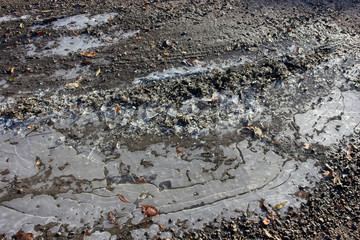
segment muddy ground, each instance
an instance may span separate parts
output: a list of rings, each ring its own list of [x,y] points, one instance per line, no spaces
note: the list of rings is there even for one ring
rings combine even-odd
[[[173,232],[172,238],[192,239],[357,239],[359,232],[359,131],[339,138],[335,144],[324,146],[318,143],[304,150],[294,143],[300,134],[296,127],[294,135],[288,138],[281,138],[283,121],[275,116],[269,125],[256,119],[256,112],[233,127],[239,131],[219,136],[215,133],[218,125],[231,112],[221,111],[217,108],[222,100],[216,93],[225,93],[228,99],[240,95],[245,103],[250,101],[245,89],[250,86],[266,106],[281,99],[281,94],[268,91],[272,85],[277,86],[293,77],[321,66],[339,57],[345,56],[350,61],[359,59],[360,5],[357,1],[116,1],[8,1],[0,0],[0,17],[9,16],[14,19],[0,22],[0,67],[2,114],[5,132],[33,119],[40,119],[41,124],[52,126],[67,137],[67,144],[72,146],[91,145],[100,137],[104,140],[98,145],[106,157],[112,156],[119,142],[134,151],[146,149],[150,144],[164,142],[171,146],[181,146],[185,149],[196,143],[211,149],[220,144],[228,144],[250,138],[259,138],[281,156],[288,155],[302,161],[304,157],[315,159],[324,178],[311,189],[298,189],[299,197],[306,200],[299,209],[291,208],[282,216],[272,215],[271,207],[259,204],[271,223],[250,219],[251,213],[243,212],[241,216],[209,223],[201,230],[186,230],[179,232],[165,227],[158,232]],[[120,113],[125,108],[141,109],[146,107],[153,112],[146,112],[146,124],[134,126],[130,124],[114,129],[112,122],[104,121],[95,126],[90,124],[83,129],[59,126],[58,122],[45,119],[53,114],[68,116],[89,112],[98,112],[108,108]],[[220,62],[234,56],[246,56],[252,60],[229,68],[216,69],[212,68],[205,72],[179,76],[161,75],[168,69],[179,67],[196,67],[203,62]],[[101,24],[78,29],[54,28],[53,24],[60,19],[81,14],[96,15],[115,12]],[[80,239],[91,234],[88,227],[68,230],[65,225],[56,234],[50,231],[52,224],[36,227],[43,234],[35,239]],[[95,39],[99,47],[56,54],[58,39],[79,36]],[[14,180],[1,198],[1,202],[24,196],[32,191],[30,186],[36,179]],[[147,219],[140,223],[120,228],[102,229],[98,227],[93,231],[107,231],[121,239],[129,239],[133,230],[147,227],[153,220]],[[306,98],[312,96],[322,96],[322,91],[327,87],[311,86],[312,82],[301,84],[301,78],[294,89]],[[358,92],[360,75],[358,69],[338,88]],[[204,114],[182,114],[180,110],[184,102],[194,98],[203,99],[195,104]],[[148,76],[153,72],[159,72],[161,83]],[[261,128],[263,136],[258,132],[244,128],[251,126]],[[60,75],[74,69],[76,73],[66,77]],[[169,116],[169,108],[177,110],[175,116]],[[131,33],[128,37],[119,37],[119,33]],[[300,112],[304,110],[294,103],[294,107]],[[337,83],[328,83],[329,89]],[[52,40],[56,44],[48,45]],[[101,131],[92,131],[95,127]]]

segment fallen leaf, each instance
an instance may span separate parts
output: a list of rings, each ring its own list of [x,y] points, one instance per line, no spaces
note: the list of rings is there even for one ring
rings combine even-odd
[[[262,138],[264,137],[262,132],[260,128],[256,127],[254,127],[254,133],[257,137]]]
[[[122,202],[127,203],[131,203],[129,201],[125,199],[123,195],[119,194],[117,195]]]
[[[138,177],[137,182],[144,183],[149,183],[151,182],[143,178],[139,178]]]
[[[29,128],[27,129],[32,130],[37,127],[35,124],[32,124],[27,127]]]
[[[96,72],[95,76],[97,77],[100,73],[101,71],[100,67]]]
[[[263,219],[263,221],[262,221],[264,225],[269,225],[271,221],[268,219]]]
[[[295,197],[296,196],[303,198],[306,198],[308,196],[308,192],[302,191],[298,191],[295,193]]]
[[[343,184],[341,183],[339,174],[335,174],[335,176],[333,180],[333,183],[336,184],[341,184],[339,185]]]
[[[162,53],[166,56],[170,55],[169,54],[169,52],[165,51]]]
[[[76,32],[77,31],[72,30],[67,30],[71,32],[76,36],[80,35]]]
[[[80,83],[76,81],[76,82],[64,84],[66,85],[64,87],[67,89],[74,89],[79,87],[80,85]]]
[[[284,207],[284,205],[288,202],[286,201],[279,203],[274,206],[273,209],[274,210],[276,211],[279,210]]]
[[[141,207],[143,214],[144,212],[147,216],[152,217],[150,216],[155,216],[159,214],[158,210],[153,206],[151,205],[142,205]]]
[[[102,40],[109,43],[114,43],[115,41],[111,39],[107,39],[103,38]]]
[[[109,213],[108,211],[108,216],[110,223],[111,223],[117,226],[121,226],[120,225],[117,221],[115,215],[110,211]]]
[[[38,31],[35,33],[39,36],[45,36],[46,35],[45,30],[41,30],[39,31]]]
[[[265,234],[268,238],[274,239],[274,237],[265,229],[263,229]]]
[[[24,23],[20,23],[19,26],[20,28],[24,28]]]
[[[333,172],[334,174],[333,170],[329,171],[325,171],[323,174],[323,177],[327,179],[328,179],[333,176]]]
[[[14,67],[10,67],[9,70],[11,75],[12,74],[14,73]]]
[[[10,173],[10,170],[8,169],[4,169],[6,170],[0,171],[0,175],[6,175]]]
[[[352,160],[351,154],[353,150],[353,146],[351,143],[350,146],[348,150],[346,155],[346,159],[350,161]]]
[[[183,151],[182,147],[178,146],[176,149],[177,154],[178,153],[182,153]]]
[[[159,228],[162,229],[164,228],[164,225],[163,224],[159,224]]]
[[[116,107],[115,110],[118,114],[119,113],[121,109],[120,107]]]
[[[12,239],[19,240],[33,240],[34,234],[32,233],[25,233],[22,231],[18,231],[16,234],[12,235]]]
[[[94,52],[80,52],[81,55],[87,57],[93,57],[97,54]]]
[[[53,160],[52,158],[48,160],[49,163],[53,161],[54,159]]]

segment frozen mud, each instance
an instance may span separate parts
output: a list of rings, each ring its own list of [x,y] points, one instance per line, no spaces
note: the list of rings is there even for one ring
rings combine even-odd
[[[1,27],[8,23],[22,34],[22,43],[5,29],[7,46],[0,51],[12,53],[0,78],[1,102],[0,136],[0,234],[11,236],[21,230],[39,236],[49,232],[71,238],[74,232],[92,233],[84,239],[117,239],[126,229],[134,239],[157,238],[172,238],[192,229],[202,229],[208,223],[215,225],[222,219],[230,219],[241,215],[254,220],[267,217],[258,202],[264,202],[270,208],[285,205],[275,211],[282,216],[289,207],[296,208],[305,201],[302,194],[320,181],[322,159],[327,149],[343,139],[360,132],[359,84],[360,74],[359,40],[351,22],[343,27],[325,13],[314,20],[315,8],[307,1],[301,1],[297,16],[288,23],[266,8],[261,7],[262,2],[252,1],[255,15],[251,16],[235,3],[184,4],[180,1],[173,2],[174,11],[155,4],[140,4],[135,1],[131,7],[118,6],[107,14],[87,14],[83,5],[75,5],[72,16],[67,17],[55,8],[42,10],[36,19],[31,15],[6,15],[0,18]],[[151,217],[141,210],[144,205],[154,206],[160,213]],[[339,3],[334,8],[346,6]],[[206,10],[213,14],[206,17]],[[193,20],[184,21],[181,16]]]
[[[351,87],[358,76],[358,57],[349,56],[338,56],[307,71],[294,74],[264,86],[261,92],[251,85],[224,91],[213,92],[209,97],[195,96],[176,105],[163,104],[155,107],[143,105],[138,107],[103,104],[96,112],[85,106],[69,115],[61,111],[55,111],[47,118],[35,118],[22,123],[8,119],[3,120],[0,169],[8,169],[1,183],[1,195],[2,201],[0,227],[9,235],[16,233],[19,229],[29,232],[37,232],[35,226],[53,224],[50,231],[56,232],[66,225],[69,230],[86,226],[91,231],[111,229],[115,223],[108,220],[108,212],[115,213],[116,223],[121,226],[140,225],[147,217],[142,212],[141,205],[151,205],[156,207],[160,213],[147,228],[139,228],[131,232],[134,239],[142,239],[145,234],[151,237],[157,235],[160,226],[178,231],[194,228],[200,228],[206,223],[222,217],[229,218],[245,211],[252,217],[263,215],[257,204],[263,200],[272,207],[283,201],[287,206],[298,207],[302,200],[296,193],[301,189],[313,186],[320,178],[315,159],[307,157],[309,151],[318,151],[359,129],[360,116],[358,91]],[[190,140],[177,140],[168,142],[144,144],[137,150],[125,143],[117,132],[159,134],[164,131],[161,121],[168,117],[182,119],[178,124],[170,125],[165,132],[183,136],[191,136]],[[17,195],[7,199],[12,184],[26,186],[17,188]],[[195,75],[185,77],[190,80],[203,77]],[[63,102],[71,106],[71,99],[63,98]],[[143,85],[150,84],[155,79],[149,78]],[[171,232],[162,231],[163,236],[171,236]],[[111,236],[110,232],[102,233],[106,239]],[[229,72],[219,73],[227,77]]]

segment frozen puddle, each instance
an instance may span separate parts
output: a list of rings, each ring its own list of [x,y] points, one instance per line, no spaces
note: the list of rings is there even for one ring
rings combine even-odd
[[[101,38],[93,37],[87,35],[83,35],[68,37],[62,37],[54,41],[49,41],[45,47],[41,49],[37,48],[33,43],[28,46],[27,53],[28,56],[48,56],[55,55],[66,56],[72,53],[80,51],[85,51],[89,49],[93,49],[104,46],[110,45],[115,42],[121,39],[125,39],[133,36],[138,32],[133,31],[131,32],[123,32],[119,33],[118,37],[113,39],[105,35]]]
[[[84,51],[110,45],[120,40],[129,38],[135,35],[139,31],[131,31],[127,32],[119,31],[115,33],[116,37],[111,37],[101,33],[100,36],[95,37],[87,34],[82,34],[74,36],[64,36],[59,38],[54,41],[50,41],[42,45],[46,45],[43,47],[37,47],[36,44],[29,44],[27,47],[27,56],[48,56],[55,55],[66,56],[73,52]],[[60,19],[48,25],[36,25],[31,28],[38,30],[42,28],[46,28],[70,30],[74,31],[88,28],[107,23],[118,14],[114,13],[105,13],[107,14],[92,15],[86,14],[78,15]],[[43,41],[41,39],[36,41]]]
[[[289,205],[298,206],[300,202],[291,195],[298,191],[298,186],[310,186],[319,179],[317,170],[314,166],[315,161],[300,162],[285,159],[271,151],[264,151],[265,145],[259,141],[243,141],[226,146],[220,146],[208,151],[201,145],[185,148],[179,155],[174,148],[160,144],[151,146],[145,151],[132,152],[120,146],[116,152],[121,156],[104,162],[105,157],[94,149],[89,149],[87,155],[79,154],[71,147],[65,144],[65,137],[51,128],[45,126],[31,132],[26,131],[10,138],[1,145],[2,158],[0,169],[12,169],[6,177],[11,181],[16,174],[18,180],[31,181],[31,192],[42,191],[42,194],[28,194],[22,197],[2,202],[0,224],[2,231],[11,235],[22,229],[28,232],[34,232],[34,226],[54,222],[59,224],[52,229],[57,232],[61,224],[69,224],[69,228],[86,226],[94,228],[101,217],[106,219],[109,211],[115,212],[119,215],[118,222],[123,225],[130,219],[132,224],[137,224],[144,219],[140,206],[146,204],[156,206],[160,212],[160,216],[156,224],[178,228],[175,223],[179,221],[188,221],[189,227],[201,227],[204,223],[217,217],[221,214],[229,217],[237,209],[257,210],[258,206],[258,199],[265,198],[268,204],[274,205],[281,201],[288,201]],[[117,194],[123,195],[130,203],[121,202]],[[134,238],[140,238],[142,230],[134,232]],[[104,220],[103,227],[108,228],[113,225]],[[1,182],[2,190],[9,184]],[[55,191],[56,198],[50,195]],[[59,185],[60,181],[67,183]],[[0,196],[6,195],[6,190]]]

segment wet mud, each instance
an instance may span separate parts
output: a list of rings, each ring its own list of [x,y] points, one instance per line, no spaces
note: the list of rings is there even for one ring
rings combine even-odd
[[[0,75],[1,112],[0,161],[0,229],[7,237],[30,233],[34,238],[107,239],[203,239],[240,237],[284,239],[337,237],[343,235],[353,239],[359,228],[356,213],[358,158],[358,137],[360,133],[359,83],[360,75],[360,48],[359,29],[356,21],[359,17],[359,4],[355,1],[332,3],[325,1],[285,1],[278,3],[271,1],[193,1],[107,2],[101,11],[96,7],[97,1],[82,4],[71,1],[53,1],[28,5],[19,0],[2,5],[0,21],[2,63],[5,69]],[[333,225],[334,231],[323,228],[338,218],[347,219],[344,227]],[[313,211],[315,206],[332,207],[332,218],[320,209]],[[322,225],[313,224],[313,217],[322,219]]]

